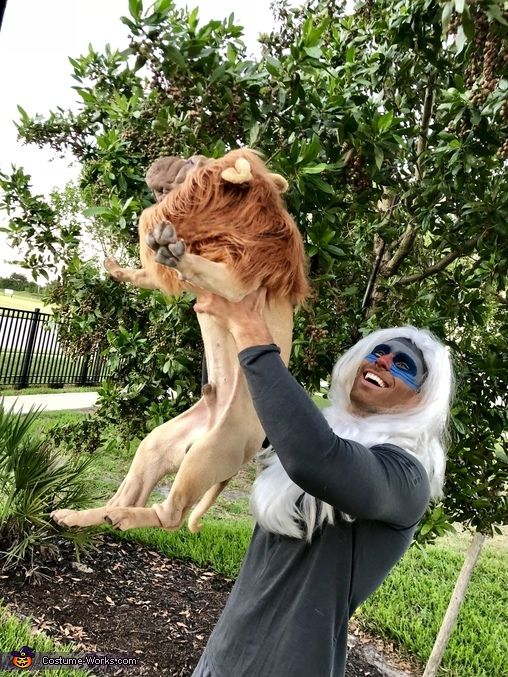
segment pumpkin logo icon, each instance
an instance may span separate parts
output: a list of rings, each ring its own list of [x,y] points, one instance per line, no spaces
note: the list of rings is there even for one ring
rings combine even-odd
[[[20,669],[27,669],[31,667],[33,660],[35,656],[34,652],[31,648],[27,646],[23,646],[19,651],[15,651],[11,652],[11,661],[13,666]]]

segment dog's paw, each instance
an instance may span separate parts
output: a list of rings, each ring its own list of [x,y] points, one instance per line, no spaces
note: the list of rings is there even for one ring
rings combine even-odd
[[[104,521],[110,525],[114,528],[120,530],[125,530],[130,528],[129,521],[129,508],[110,508],[105,511],[104,517]]]
[[[113,279],[116,279],[116,274],[120,269],[121,267],[118,261],[113,257],[107,257],[103,263],[104,268]]]
[[[165,221],[156,225],[153,231],[146,236],[146,244],[156,253],[155,260],[156,262],[169,267],[177,267],[181,259],[185,253],[185,244],[183,240],[178,238],[175,228],[170,222]]]
[[[109,524],[114,528],[122,531],[134,528],[154,526],[160,526],[157,520],[151,520],[149,515],[150,511],[144,508],[122,507],[105,508],[104,517],[104,521]]]
[[[79,512],[75,510],[67,509],[61,509],[53,511],[50,515],[51,519],[55,522],[60,526],[68,528],[79,526],[81,526],[79,522]]]

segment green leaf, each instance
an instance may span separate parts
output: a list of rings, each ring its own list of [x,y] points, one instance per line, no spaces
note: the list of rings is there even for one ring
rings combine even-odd
[[[129,9],[131,16],[135,19],[139,21],[141,17],[141,14],[143,9],[142,0],[129,0]]]
[[[84,216],[89,217],[101,215],[106,214],[110,212],[110,209],[106,207],[102,206],[98,206],[96,207],[92,207],[88,208],[83,211]]]
[[[299,164],[305,164],[312,161],[316,159],[319,154],[321,150],[321,146],[319,138],[315,133],[312,139],[313,140],[304,147],[303,154],[298,161]]]
[[[154,11],[159,14],[166,15],[172,7],[174,3],[173,0],[157,0],[154,5]]]
[[[194,32],[198,24],[198,18],[199,8],[195,7],[189,15],[188,21],[189,31]]]
[[[388,112],[380,116],[377,121],[377,127],[378,131],[383,132],[387,131],[392,125],[394,119],[394,115],[393,111],[388,111]]]
[[[425,522],[422,526],[420,530],[420,534],[421,536],[425,536],[427,534],[432,530],[433,526],[432,522]]]
[[[256,143],[259,135],[260,127],[260,126],[259,122],[255,122],[251,127],[249,131],[249,146],[255,146]]]
[[[26,111],[18,104],[17,107],[19,113],[20,113],[22,120],[23,123],[26,123],[30,121],[30,118]]]
[[[475,24],[473,20],[470,15],[469,11],[464,11],[462,18],[462,26],[467,39],[471,41],[474,37],[475,31]]]
[[[146,63],[147,59],[143,56],[142,55],[138,55],[135,62],[133,67],[133,71],[136,72],[142,68]]]
[[[446,2],[443,6],[441,21],[442,21],[442,26],[443,34],[447,32],[451,17],[453,9],[453,2]]]
[[[186,68],[187,64],[182,54],[177,48],[172,45],[167,45],[165,49],[165,53],[167,58],[175,63],[182,68]]]
[[[228,44],[227,51],[227,58],[230,63],[234,63],[237,59],[237,53],[233,45],[232,44]]]
[[[465,0],[455,0],[455,9],[456,11],[459,15],[463,13],[465,4]]]
[[[380,170],[383,163],[384,157],[384,153],[381,147],[375,146],[374,150],[375,160],[376,167]]]
[[[312,185],[319,191],[327,194],[334,195],[335,193],[334,188],[320,177],[315,175],[309,175],[307,181]]]
[[[230,65],[228,62],[226,62],[217,67],[213,72],[211,76],[209,81],[209,85],[214,83],[223,78],[223,77],[227,72]]]
[[[342,257],[346,256],[345,251],[340,248],[334,245],[330,244],[328,244],[326,248],[328,251],[336,255],[337,256]]]
[[[328,18],[321,22],[321,24],[316,27],[311,26],[311,29],[307,31],[304,39],[306,47],[312,47],[317,45],[320,41],[323,34],[326,30],[330,22]]]
[[[303,174],[318,174],[322,172],[328,168],[328,165],[325,163],[322,163],[318,164],[304,167],[302,171]]]
[[[505,26],[508,26],[508,22],[506,20],[503,16],[500,5],[494,4],[489,5],[486,14],[491,18]]]
[[[350,46],[346,49],[345,58],[345,62],[349,64],[353,63],[355,59],[356,50],[355,47]]]
[[[266,69],[270,74],[274,76],[278,76],[281,72],[282,68],[281,63],[275,58],[269,55],[267,55],[265,59],[265,63]]]
[[[312,47],[304,47],[304,52],[310,57],[316,59],[320,59],[322,55],[322,51],[320,47],[316,46]]]

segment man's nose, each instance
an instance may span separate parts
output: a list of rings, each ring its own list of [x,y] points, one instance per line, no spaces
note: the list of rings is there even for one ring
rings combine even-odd
[[[389,354],[381,355],[376,359],[375,364],[384,368],[387,370],[390,370],[392,366],[393,362],[393,354],[391,353]]]

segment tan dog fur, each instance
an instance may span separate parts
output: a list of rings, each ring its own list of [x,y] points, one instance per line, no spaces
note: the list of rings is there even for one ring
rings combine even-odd
[[[247,148],[230,152],[219,160],[208,160],[188,174],[181,186],[167,194],[160,202],[144,211],[139,222],[142,269],[123,268],[113,259],[106,259],[105,266],[113,279],[145,288],[157,288],[171,295],[187,290],[195,292],[198,299],[211,292],[236,302],[261,286],[267,289],[265,318],[286,365],[290,355],[294,306],[303,301],[309,292],[302,237],[280,198],[287,185],[283,178],[269,172],[257,154]],[[253,406],[238,360],[236,347],[231,335],[205,313],[198,314],[208,371],[208,384],[204,386],[202,398],[186,412],[153,430],[140,444],[128,473],[115,495],[104,507],[82,511],[58,510],[52,516],[61,525],[85,527],[107,522],[122,530],[137,527],[179,528],[188,510],[195,506],[187,522],[191,531],[200,530],[199,520],[241,466],[255,456],[264,438],[264,433]],[[173,224],[185,247],[180,241],[173,268],[156,262],[154,253],[147,243],[147,237],[164,221]],[[152,488],[167,474],[177,472],[168,499],[149,508],[144,507]]]

